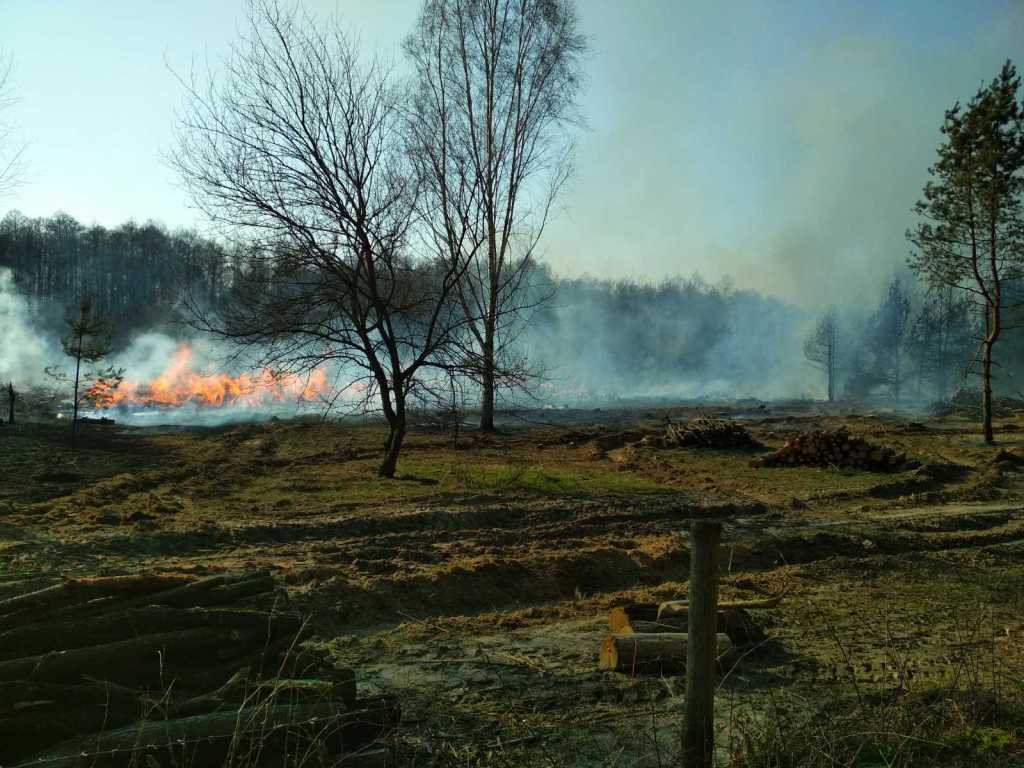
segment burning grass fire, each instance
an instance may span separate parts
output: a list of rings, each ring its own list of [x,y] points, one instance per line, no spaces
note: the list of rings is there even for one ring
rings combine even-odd
[[[85,394],[85,399],[101,410],[126,407],[150,407],[169,409],[190,405],[207,408],[234,406],[258,407],[274,403],[309,403],[319,401],[327,392],[326,371],[317,369],[304,376],[277,372],[264,368],[255,373],[244,373],[234,376],[224,373],[205,373],[198,371],[195,352],[186,342],[176,348],[164,372],[145,383],[126,379],[115,386],[101,381],[93,384]]]

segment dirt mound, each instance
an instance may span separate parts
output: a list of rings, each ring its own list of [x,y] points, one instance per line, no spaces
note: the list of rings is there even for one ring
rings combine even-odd
[[[653,441],[660,447],[694,447],[727,450],[759,449],[765,447],[751,435],[742,425],[728,420],[703,417],[699,417],[688,422],[684,425],[669,423],[663,435]]]
[[[831,430],[819,430],[801,433],[788,441],[779,450],[750,462],[755,466],[765,467],[791,465],[855,467],[874,470],[890,470],[905,463],[906,456],[889,447],[872,444],[863,438],[853,435],[844,429]]]

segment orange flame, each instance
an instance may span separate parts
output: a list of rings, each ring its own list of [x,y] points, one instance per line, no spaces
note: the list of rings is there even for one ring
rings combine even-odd
[[[121,406],[148,407],[178,407],[189,403],[207,407],[217,407],[238,404],[256,407],[272,402],[297,401],[312,402],[327,393],[326,373],[321,369],[314,370],[307,376],[277,373],[265,368],[254,374],[244,373],[235,377],[222,373],[204,375],[193,370],[193,350],[184,342],[176,349],[166,369],[154,379],[144,384],[126,379],[115,388],[98,382],[85,393],[85,398],[106,408]]]

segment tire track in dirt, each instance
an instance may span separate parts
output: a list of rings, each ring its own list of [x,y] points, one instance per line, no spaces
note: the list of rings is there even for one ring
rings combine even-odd
[[[579,594],[607,593],[687,580],[689,555],[683,531],[687,519],[709,511],[690,503],[660,499],[589,502],[565,499],[552,502],[511,502],[465,511],[424,507],[384,517],[369,509],[360,515],[189,531],[153,529],[112,535],[83,542],[47,542],[44,558],[72,564],[133,558],[171,568],[185,564],[213,570],[239,563],[276,570],[289,584],[314,587],[316,603],[329,603],[347,623],[357,626],[392,620],[403,613],[424,616],[511,609],[570,599]],[[725,543],[732,572],[771,570],[781,564],[806,564],[838,557],[868,560],[902,554],[978,548],[1024,541],[1024,522],[1020,508],[1011,504],[910,510],[844,521],[786,520],[750,513],[726,519]],[[964,525],[919,527],[930,519],[963,521]],[[710,511],[724,517],[738,510],[726,505]]]

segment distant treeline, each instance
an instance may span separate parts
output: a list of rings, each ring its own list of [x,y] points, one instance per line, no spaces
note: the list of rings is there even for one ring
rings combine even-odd
[[[65,213],[34,219],[13,211],[0,220],[0,266],[12,269],[17,287],[37,303],[57,309],[75,304],[84,294],[94,297],[99,309],[113,321],[119,337],[167,322],[186,285],[206,302],[216,303],[230,286],[230,270],[239,260],[218,243],[188,230],[171,231],[152,221],[140,225],[131,221],[111,229],[98,225],[84,225]]]
[[[824,396],[828,367],[807,358],[807,352],[823,360],[823,325],[833,324],[835,397],[854,400],[877,396],[919,401],[945,398],[962,385],[976,355],[979,316],[970,303],[948,291],[929,292],[910,278],[891,281],[873,307],[852,305],[825,313],[818,321],[785,302],[724,283],[711,284],[698,277],[652,283],[591,278],[559,279],[540,266],[534,280],[539,294],[550,296],[526,322],[518,344],[546,382],[537,390],[566,400],[578,396],[633,395],[760,397]],[[42,309],[44,330],[60,333],[62,310],[89,294],[112,320],[121,344],[140,332],[165,327],[175,317],[187,289],[194,304],[214,308],[230,297],[240,275],[248,271],[246,254],[186,229],[171,231],[156,222],[126,223],[113,228],[82,224],[63,212],[36,219],[13,212],[0,219],[0,268],[11,268],[18,289]],[[1021,393],[1020,374],[1024,374],[1024,340],[1011,332],[1001,343],[1004,359],[995,384],[1004,393]]]

